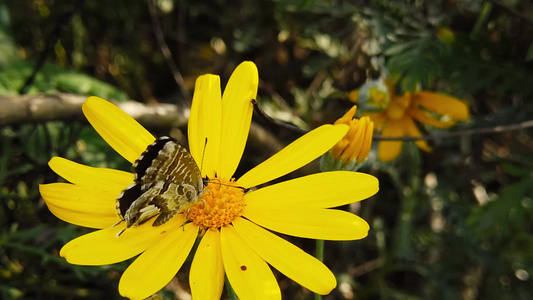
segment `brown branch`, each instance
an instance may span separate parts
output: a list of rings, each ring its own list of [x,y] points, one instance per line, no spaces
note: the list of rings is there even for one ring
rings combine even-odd
[[[170,69],[184,99],[189,101],[191,99],[189,93],[187,89],[182,75],[173,59],[170,49],[167,44],[159,21],[157,15],[156,9],[154,5],[153,0],[147,0],[152,25],[154,33],[155,34],[160,48]]]
[[[263,152],[266,157],[270,156],[280,151],[285,145],[271,132],[267,130],[258,124],[253,121],[250,127],[249,138],[249,142],[255,145],[261,145],[257,148]],[[265,149],[264,145],[268,145]]]
[[[383,259],[377,258],[376,259],[366,262],[359,266],[355,267],[350,267],[348,270],[348,274],[355,278],[370,272],[384,265]]]
[[[275,125],[282,128],[285,128],[302,135],[308,132],[308,130],[304,129],[302,129],[294,125],[286,123],[282,121],[275,119],[271,117],[262,110],[257,101],[258,100],[252,99],[252,105],[253,103],[254,110],[263,120],[267,122]]]
[[[443,133],[438,134],[428,135],[417,137],[386,137],[374,135],[373,140],[382,141],[406,141],[429,140],[434,140],[466,136],[484,134],[498,133],[508,131],[522,130],[528,128],[533,127],[533,120],[529,120],[521,123],[506,125],[501,125],[493,127],[476,128],[472,129]]]
[[[60,93],[52,95],[29,95],[9,97],[0,97],[0,126],[11,125],[19,125],[29,123],[36,123],[57,120],[70,121],[77,120],[84,121],[81,107],[87,96]],[[186,125],[190,111],[171,104],[146,105],[135,101],[128,101],[126,102],[115,103],[123,110],[146,127],[153,128],[162,128],[181,127]]]
[[[377,135],[373,135],[373,140],[378,141],[406,141],[429,140],[434,140],[473,135],[497,133],[507,131],[521,130],[533,127],[533,120],[531,120],[516,124],[501,125],[493,127],[477,128],[451,132],[415,137],[386,137]],[[252,100],[255,112],[264,120],[275,125],[303,135],[308,132],[308,130],[302,129],[294,125],[280,121],[269,116],[263,111],[256,100]]]
[[[29,123],[35,123],[58,120],[63,121],[84,120],[81,107],[87,96],[62,93],[51,95],[0,96],[0,126],[19,125]],[[133,101],[116,103],[119,107],[147,128],[163,128],[182,127],[186,126],[189,115],[189,108],[164,103],[148,105]],[[374,135],[374,141],[402,141],[433,140],[483,134],[487,134],[526,129],[533,127],[533,119],[518,124],[504,125],[492,127],[478,128],[417,137],[386,137]],[[271,146],[269,152],[274,153],[280,148],[279,140],[276,142],[275,137],[265,135],[264,128],[259,131],[249,133],[262,144]],[[277,125],[300,134],[305,134],[307,131],[271,118],[259,109],[256,101],[254,105],[257,113],[268,122],[273,122]],[[266,139],[270,142],[263,143]]]
[[[49,121],[65,121],[69,122],[74,121],[86,122],[81,107],[88,96],[61,93],[52,95],[30,95],[7,97],[0,96],[0,126],[22,125],[32,123],[39,123]],[[189,107],[184,107],[173,104],[167,104],[163,103],[146,105],[136,101],[118,102],[112,102],[144,126],[150,129],[166,129],[178,127],[184,128],[187,125],[190,111]],[[277,137],[257,123],[252,123],[249,135],[249,141],[255,145],[260,145],[260,149],[264,156],[268,157],[279,151],[285,144],[280,141]]]

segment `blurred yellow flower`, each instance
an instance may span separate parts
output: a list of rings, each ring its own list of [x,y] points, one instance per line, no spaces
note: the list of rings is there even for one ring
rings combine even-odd
[[[375,123],[375,130],[380,131],[382,137],[419,137],[423,135],[415,123],[415,120],[423,124],[439,128],[448,128],[454,126],[457,121],[466,121],[469,117],[469,113],[468,106],[460,100],[456,98],[442,94],[425,91],[418,91],[413,93],[407,92],[400,96],[395,95],[393,84],[387,82],[390,98],[390,102],[387,108],[381,112],[372,112],[364,113]],[[378,148],[378,157],[381,161],[388,162],[397,158],[401,151],[403,145],[403,141],[380,141]],[[431,147],[423,140],[419,140],[415,142],[418,147],[425,151],[432,151]]]
[[[441,42],[447,45],[451,45],[455,40],[455,34],[450,28],[446,27],[438,27],[437,30],[437,36]]]
[[[126,260],[139,255],[122,275],[119,285],[119,294],[132,299],[144,299],[160,290],[175,276],[189,254],[197,238],[201,238],[192,262],[189,279],[193,299],[221,299],[225,274],[239,299],[281,299],[281,290],[268,264],[303,286],[318,294],[328,294],[336,285],[335,276],[323,263],[270,231],[306,238],[333,240],[351,240],[364,238],[368,234],[369,226],[362,218],[350,213],[330,208],[362,200],[376,193],[378,189],[378,179],[368,174],[342,171],[319,173],[275,184],[252,191],[246,189],[271,181],[301,167],[327,151],[349,131],[347,125],[324,125],[308,133],[236,180],[232,179],[245,147],[253,110],[251,102],[257,96],[258,74],[256,66],[250,62],[244,62],[235,69],[222,96],[219,76],[207,75],[199,77],[196,84],[188,129],[190,153],[199,166],[203,159],[201,174],[209,179],[200,200],[195,201],[187,212],[180,212],[167,222],[155,227],[149,222],[133,226],[119,234],[126,226],[125,222],[114,225],[124,218],[115,209],[117,199],[123,190],[134,182],[133,173],[109,169],[88,167],[59,157],[52,158],[48,165],[70,183],[41,184],[40,192],[51,212],[62,220],[81,226],[101,229],[70,241],[59,252],[69,263],[81,265],[106,265]],[[90,123],[109,145],[133,164],[155,139],[148,131],[116,106],[100,98],[91,97],[83,104],[83,110]]]
[[[373,81],[366,82],[360,89],[356,89],[349,92],[348,96],[349,100],[357,104],[362,110],[366,112],[371,111],[373,112],[378,111],[382,111],[388,107],[390,100],[390,96],[388,90],[386,82],[379,80],[371,80]]]

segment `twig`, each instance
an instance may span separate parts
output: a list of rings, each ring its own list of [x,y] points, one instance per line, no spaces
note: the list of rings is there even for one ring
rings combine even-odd
[[[533,120],[529,120],[521,123],[506,125],[501,125],[493,127],[489,127],[470,129],[453,132],[421,136],[419,137],[386,137],[377,135],[373,135],[373,140],[378,141],[406,141],[429,140],[433,140],[465,136],[483,134],[497,133],[507,131],[521,130],[533,127]],[[252,100],[252,103],[257,114],[266,121],[280,127],[282,127],[300,134],[304,134],[308,132],[308,130],[302,129],[293,125],[274,119],[266,114],[259,106],[256,100]]]
[[[352,277],[356,278],[382,266],[384,263],[382,259],[378,258],[375,259],[367,262],[366,262],[361,265],[354,267],[349,268],[348,272],[351,276]]]
[[[0,97],[0,126],[59,120],[71,120],[82,119],[81,107],[87,96],[62,93],[52,95],[29,95],[9,97]],[[189,110],[170,104],[147,105],[134,101],[117,103],[117,105],[142,124],[148,127],[165,128],[186,126]],[[533,127],[533,119],[521,123],[491,127],[477,128],[459,131],[415,137],[386,137],[374,135],[373,139],[377,141],[405,141],[432,140],[482,134],[487,134],[527,129]],[[303,135],[309,131],[272,118],[261,109],[255,100],[253,100],[254,109],[259,116],[268,122]]]
[[[529,120],[521,123],[506,125],[501,125],[493,127],[476,128],[452,132],[443,133],[439,134],[428,135],[417,137],[386,137],[374,135],[373,140],[384,141],[406,141],[429,140],[433,140],[449,138],[465,136],[484,134],[497,133],[507,131],[521,130],[533,127],[533,120]]]
[[[288,129],[299,134],[304,134],[308,132],[308,130],[302,129],[294,125],[283,122],[273,118],[267,115],[260,107],[255,99],[252,99],[252,103],[254,107],[254,111],[264,120],[268,123],[270,123],[276,125],[276,126]]]
[[[163,32],[159,21],[157,15],[156,9],[154,5],[153,0],[147,0],[147,2],[149,9],[152,26],[158,42],[160,48],[170,69],[184,99],[191,100],[190,95],[187,89],[182,75],[174,61],[172,54],[165,40]]]
[[[40,53],[39,57],[30,76],[26,80],[23,86],[18,90],[20,95],[26,94],[33,83],[37,74],[41,69],[43,67],[49,52],[51,51],[59,38],[62,28],[65,24],[69,23],[74,14],[82,8],[86,0],[79,0],[75,3],[74,7],[65,11],[58,16],[55,26],[52,31],[47,37],[45,41],[45,46],[44,50]]]
[[[280,151],[286,144],[282,143],[277,136],[270,131],[261,126],[255,122],[251,122],[249,137],[249,141],[253,145],[260,145],[258,148],[262,151],[266,157],[270,156]]]

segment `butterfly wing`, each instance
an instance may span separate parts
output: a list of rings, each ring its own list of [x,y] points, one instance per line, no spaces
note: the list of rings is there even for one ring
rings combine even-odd
[[[126,209],[122,209],[124,219],[129,227],[142,224],[159,214],[152,226],[161,225],[183,209],[188,207],[199,195],[195,187],[186,183],[178,184],[160,181],[156,183],[148,185],[148,188],[144,192],[138,188],[140,184],[135,184],[126,189],[123,195],[122,199],[130,199],[131,205]],[[128,197],[136,195],[135,199]],[[137,194],[140,190],[141,194]]]
[[[135,175],[135,183],[124,190],[117,199],[117,212],[126,222],[128,227],[141,224],[159,214],[152,226],[157,226],[164,223],[181,210],[185,208],[200,197],[203,191],[204,184],[200,171],[193,158],[187,150],[173,139],[167,137],[163,137],[158,139],[152,144],[147,149],[133,165],[132,170]]]
[[[136,162],[132,165],[132,171],[135,175],[135,183],[148,184],[160,181],[179,183],[184,182],[188,183],[194,186],[199,190],[203,189],[203,182],[200,170],[192,156],[186,149],[174,140],[168,137],[161,137],[152,144],[147,149]]]

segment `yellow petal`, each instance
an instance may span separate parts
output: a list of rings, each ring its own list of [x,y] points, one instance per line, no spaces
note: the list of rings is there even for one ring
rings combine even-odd
[[[334,125],[340,124],[344,124],[349,125],[357,110],[357,106],[355,104],[351,109],[344,114],[343,117],[342,117],[336,121],[335,121]]]
[[[105,228],[114,224],[120,220],[116,212],[116,199],[122,190],[108,191],[103,191],[90,187],[64,183],[54,183],[52,184],[43,184],[39,186],[40,193],[51,212],[57,217],[65,221],[76,225],[93,228]]]
[[[378,147],[378,157],[381,161],[385,162],[389,162],[397,158],[400,153],[402,149],[403,143],[402,141],[380,141]],[[390,120],[385,127],[381,133],[382,137],[402,137],[404,134],[403,122],[400,120]]]
[[[140,225],[131,227],[125,230],[118,238],[117,234],[127,226],[124,222],[112,227],[87,234],[68,242],[61,250],[59,254],[72,264],[83,265],[105,265],[112,264],[126,260],[144,251],[167,233],[165,231],[176,230],[182,230],[175,227],[178,226],[175,221],[170,221],[160,226],[154,227],[150,221]]]
[[[364,161],[367,157],[371,149],[373,134],[374,127],[374,123],[373,122],[369,120],[364,120],[367,125],[364,135],[362,144],[362,148],[361,151],[357,157],[357,161],[360,162]],[[360,119],[363,120],[369,117],[364,117]]]
[[[362,239],[368,235],[369,226],[365,220],[353,214],[343,211],[331,209],[311,208],[303,207],[299,208],[277,209],[265,209],[246,206],[243,211],[243,216],[255,223],[271,230],[290,235],[307,238],[330,240],[351,240]]]
[[[219,76],[208,74],[199,77],[196,82],[194,94],[190,114],[188,128],[189,145],[191,154],[195,158],[196,162],[201,169],[203,177],[214,178],[217,165],[220,145],[221,115],[221,94],[220,81]]]
[[[406,131],[406,135],[412,137],[418,137],[422,136],[422,133],[411,118],[405,118],[404,120],[404,124]],[[415,141],[415,143],[420,149],[427,152],[431,152],[433,150],[432,149],[428,144],[426,140],[419,140]]]
[[[189,276],[189,281],[193,299],[207,299],[220,300],[224,284],[224,267],[222,262],[220,240],[220,232],[217,230],[207,230],[200,243],[195,253]]]
[[[412,99],[416,103],[431,111],[432,111],[440,115],[447,116],[455,120],[461,121],[465,121],[469,119],[469,111],[468,107],[465,103],[458,99],[447,95],[436,93],[429,92],[425,91],[419,91],[414,94]]]
[[[53,171],[71,183],[95,188],[103,191],[110,190],[115,191],[124,189],[129,185],[133,183],[134,178],[132,173],[111,169],[90,167],[59,157],[53,157],[48,164]]]
[[[174,227],[153,244],[136,259],[126,270],[121,277],[119,284],[119,291],[122,296],[132,299],[143,299],[157,292],[165,286],[176,274],[189,254],[197,237],[198,230],[198,226],[193,223],[186,224],[182,228],[183,220],[179,215],[167,223],[173,223]]]
[[[146,150],[147,146],[154,142],[155,138],[143,127],[135,120],[112,103],[100,98],[92,96],[88,98],[82,106],[82,109],[88,121],[104,140],[116,151],[127,160],[132,163],[141,156],[142,152]]]
[[[366,118],[361,120],[357,120],[357,123],[354,123],[356,127],[356,130],[352,140],[351,140],[349,145],[342,154],[342,156],[345,160],[345,164],[346,163],[356,158],[359,154],[362,148],[363,143],[364,133],[366,129],[366,125],[365,123],[370,119]]]
[[[324,125],[315,129],[296,140],[274,155],[245,174],[237,180],[237,185],[247,188],[259,185],[282,176],[303,166],[315,159],[329,150],[345,135],[349,128],[347,125],[342,124],[340,125]]]
[[[332,153],[333,157],[337,159],[340,158],[344,150],[349,146],[350,140],[349,141],[346,137],[351,133],[349,131],[344,138],[343,138],[336,144],[334,146],[331,150],[331,155]]]
[[[236,231],[245,242],[266,261],[275,268],[285,275],[303,286],[316,293],[324,295],[329,293],[336,287],[336,279],[334,275],[323,263],[287,241],[242,218],[238,218],[232,222]]]
[[[375,194],[379,188],[379,181],[373,176],[368,174],[348,171],[334,171],[314,174],[286,181],[265,187],[245,194],[246,205],[258,209],[293,208],[308,208],[312,207],[317,208],[326,208],[339,206],[363,200]]]
[[[281,299],[281,292],[275,277],[266,262],[251,249],[242,239],[232,225],[227,225],[221,228],[221,249],[224,266],[228,279],[237,296],[241,299]]]
[[[242,62],[234,71],[229,80],[222,97],[222,121],[219,157],[224,159],[219,159],[218,163],[217,174],[219,178],[227,179],[231,179],[237,167],[242,156],[248,135],[253,111],[252,99],[256,99],[259,79],[257,68],[253,62]]]
[[[432,126],[438,128],[449,128],[455,125],[455,121],[449,120],[440,120],[426,112],[422,111],[421,109],[412,107],[409,111],[409,114],[415,119],[424,124]]]

